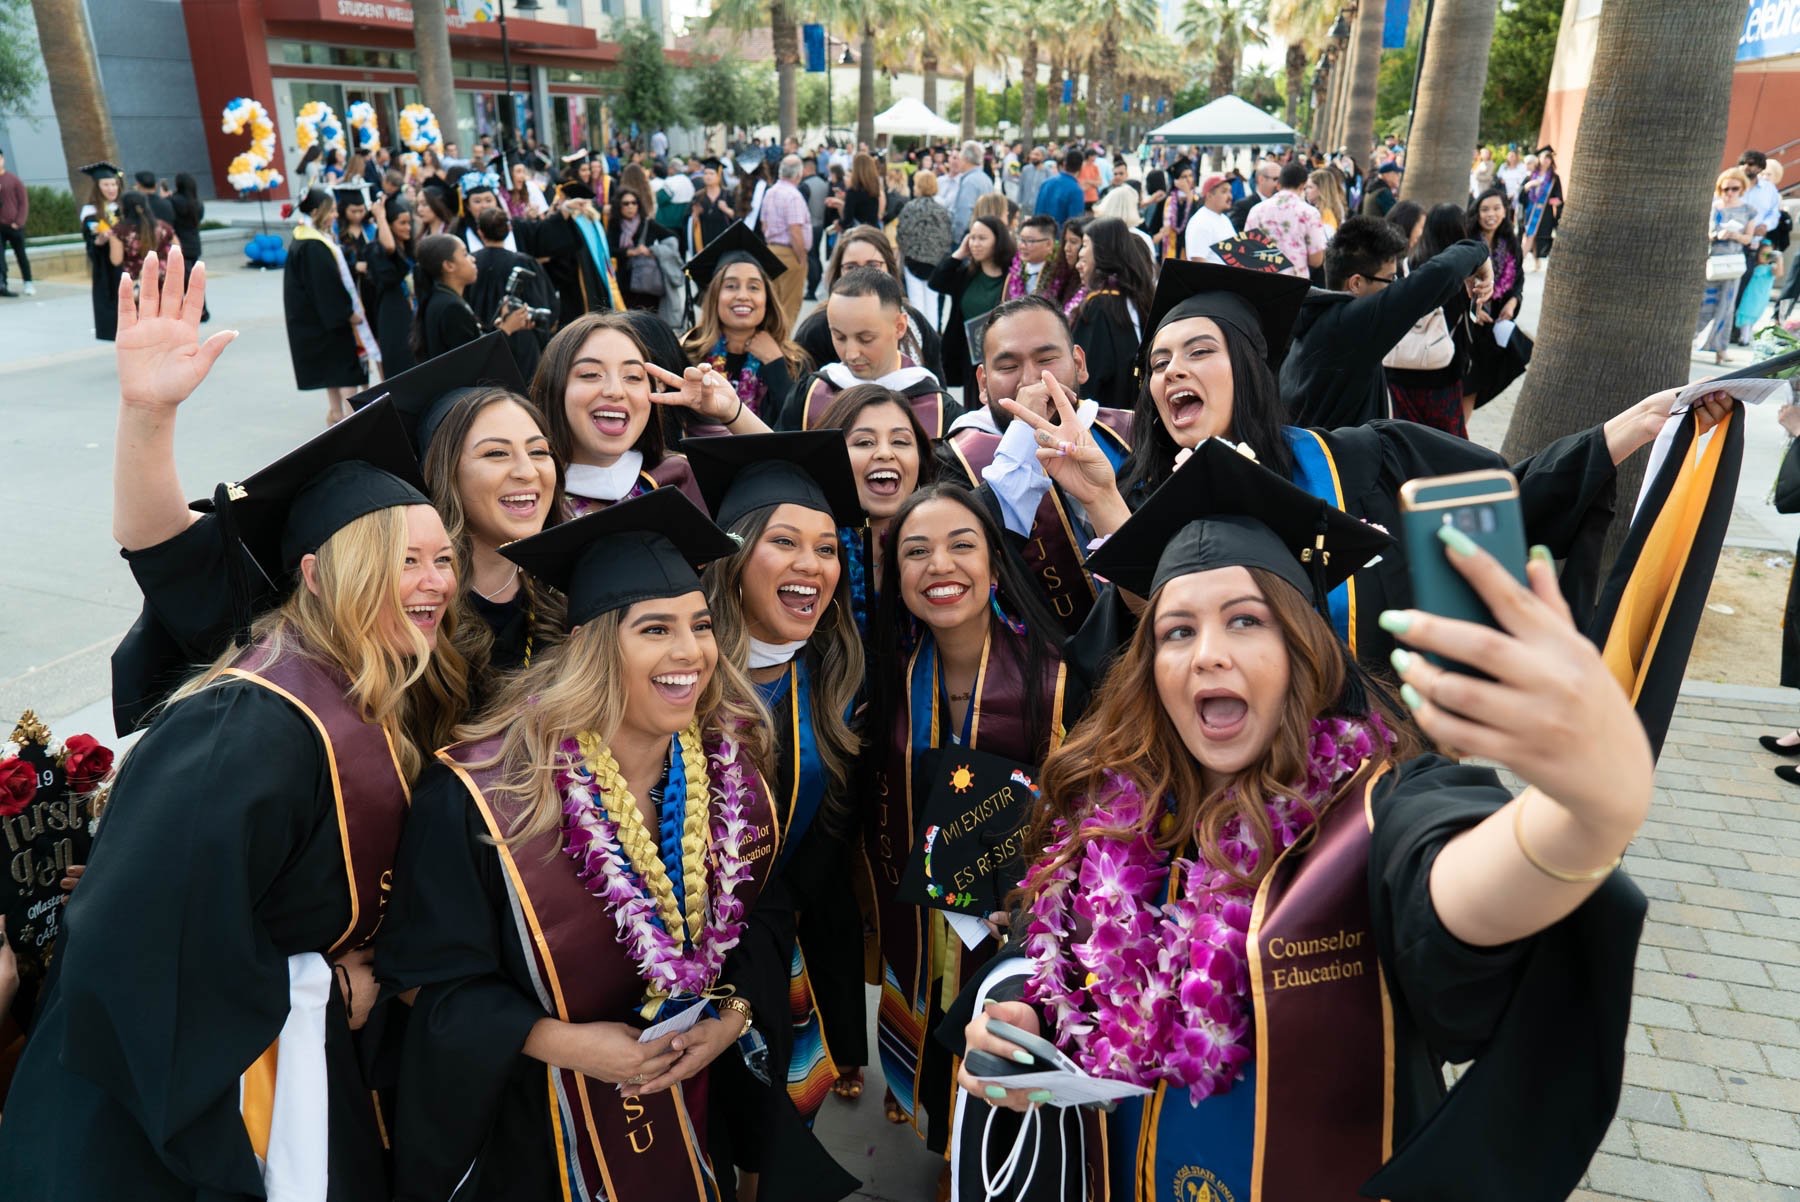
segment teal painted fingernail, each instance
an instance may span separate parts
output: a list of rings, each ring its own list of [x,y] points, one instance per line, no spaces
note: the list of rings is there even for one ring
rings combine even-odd
[[[1411,653],[1404,649],[1396,648],[1390,653],[1390,661],[1396,672],[1403,675],[1410,670],[1412,659]]]
[[[1402,699],[1409,708],[1415,711],[1421,708],[1424,703],[1423,697],[1414,686],[1409,683],[1403,683],[1400,690]]]
[[[1378,624],[1384,630],[1395,635],[1404,634],[1409,630],[1412,623],[1412,617],[1408,612],[1397,610],[1385,610],[1378,616]]]
[[[1547,566],[1554,567],[1554,557],[1547,546],[1539,544],[1531,547],[1529,553],[1531,559]]]
[[[996,1100],[1004,1099],[1007,1092],[1004,1087],[996,1085],[987,1085],[985,1089],[986,1096],[991,1099]]]
[[[1443,543],[1459,556],[1469,556],[1475,553],[1476,545],[1467,535],[1451,526],[1438,527],[1437,536]]]
[[[1033,1091],[1028,1094],[1028,1101],[1037,1104],[1045,1103],[1051,1100],[1052,1096],[1051,1090],[1043,1089]]]
[[[1031,1053],[1020,1049],[1015,1049],[1011,1054],[1012,1059],[1021,1064],[1028,1065],[1034,1064],[1034,1058]]]

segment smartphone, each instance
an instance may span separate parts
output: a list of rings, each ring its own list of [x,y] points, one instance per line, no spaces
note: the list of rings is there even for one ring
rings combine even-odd
[[[1444,476],[1420,478],[1405,482],[1400,490],[1404,547],[1415,607],[1429,613],[1494,627],[1498,626],[1489,609],[1450,560],[1437,531],[1445,525],[1459,530],[1490,554],[1521,584],[1526,583],[1526,546],[1517,480],[1508,470],[1490,469]],[[1432,654],[1431,661],[1462,672],[1471,670],[1452,660]]]

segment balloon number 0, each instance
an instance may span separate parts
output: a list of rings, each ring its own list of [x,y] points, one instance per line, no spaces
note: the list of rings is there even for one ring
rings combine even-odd
[[[374,154],[381,146],[378,121],[374,107],[368,101],[355,101],[348,107],[348,124],[354,136],[356,150],[365,154]]]
[[[326,103],[315,100],[307,103],[301,110],[296,120],[298,145],[303,154],[318,145],[322,153],[334,150],[343,151],[345,147],[343,126],[333,109]]]
[[[284,177],[271,166],[275,150],[275,131],[266,109],[261,103],[241,96],[229,103],[222,113],[222,132],[229,134],[249,133],[250,147],[235,157],[227,168],[228,182],[241,193],[251,193],[269,190],[281,185]]]

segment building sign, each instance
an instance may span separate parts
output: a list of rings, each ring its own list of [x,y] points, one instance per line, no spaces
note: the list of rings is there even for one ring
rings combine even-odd
[[[1736,62],[1748,62],[1800,54],[1800,0],[1752,0],[1737,49]]]

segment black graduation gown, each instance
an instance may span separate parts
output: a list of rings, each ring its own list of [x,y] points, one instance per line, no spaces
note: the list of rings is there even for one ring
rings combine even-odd
[[[1791,572],[1783,619],[1780,684],[1784,687],[1800,688],[1800,567]],[[1796,451],[1800,440],[1791,440],[1781,465],[1776,483],[1774,500],[1777,511],[1783,513],[1800,513],[1800,455]],[[1796,549],[1796,558],[1800,563],[1800,548]]]
[[[1492,770],[1427,755],[1397,766],[1373,787],[1368,879],[1372,929],[1391,996],[1395,1057],[1394,1157],[1368,1182],[1346,1182],[1366,1195],[1404,1202],[1491,1202],[1564,1197],[1574,1188],[1611,1121],[1621,1085],[1635,951],[1646,908],[1644,895],[1624,873],[1616,873],[1571,916],[1531,938],[1494,949],[1471,948],[1444,929],[1429,898],[1429,876],[1438,853],[1450,840],[1507,803],[1512,796]],[[971,1098],[959,1154],[964,1174],[979,1174],[985,1103]],[[970,986],[938,1030],[938,1037],[959,1052],[977,988]],[[1011,1144],[1018,1123],[1008,1112],[998,1112],[989,1140],[996,1160]],[[1442,1067],[1471,1060],[1476,1062],[1446,1099]],[[997,985],[992,997],[1020,998],[1024,982],[1017,978]],[[1003,1198],[1052,1199],[1048,1189]],[[1055,1173],[1039,1173],[1042,1186],[1054,1185]]]
[[[367,382],[353,327],[352,302],[329,246],[320,240],[295,238],[290,244],[284,272],[283,298],[287,334],[297,389],[304,390],[334,387],[359,389]]]
[[[820,304],[801,322],[793,338],[810,356],[815,367],[841,361],[831,338],[824,305]],[[919,362],[937,378],[943,380],[943,338],[921,311],[907,302],[903,302],[911,327],[919,335]]]
[[[284,698],[255,683],[230,680],[170,706],[123,763],[80,887],[70,898],[52,984],[12,1086],[0,1128],[0,1179],[9,1198],[228,1202],[265,1196],[239,1106],[239,1077],[278,1036],[289,1011],[287,956],[327,950],[345,929],[351,914],[339,823],[324,747],[311,722]],[[326,1018],[330,1114],[329,1200],[388,1199],[379,1133],[336,988]]]
[[[1084,396],[1096,400],[1103,407],[1130,410],[1136,405],[1138,387],[1134,370],[1140,342],[1122,297],[1104,297],[1084,302],[1072,327],[1073,342],[1083,349],[1089,380],[1083,390]]]
[[[588,312],[604,312],[612,309],[611,294],[574,219],[557,213],[539,222],[532,238],[531,253],[540,259],[560,301],[560,324],[565,326]]]
[[[381,351],[384,376],[390,378],[417,365],[409,343],[414,312],[409,290],[413,264],[410,258],[397,247],[391,253],[376,243],[368,251],[368,277],[374,297],[373,317],[377,341]]]
[[[418,987],[402,1061],[395,1138],[396,1197],[400,1200],[457,1198],[461,1202],[540,1200],[560,1197],[542,1064],[521,1052],[533,1024],[545,1018],[520,941],[506,875],[466,786],[443,763],[433,763],[417,781],[395,872],[396,887],[377,948],[377,971],[386,989],[395,993]],[[792,936],[793,909],[773,881],[753,907],[738,947],[729,955],[721,979],[753,1001],[759,1030],[771,1026],[762,1016],[785,1014],[785,1008],[766,1010],[753,982],[773,975],[758,962],[778,958],[777,943]],[[777,1133],[784,1156],[809,1146],[812,1158],[824,1155],[788,1104]],[[708,1069],[710,1089],[718,1090],[721,1069],[742,1069],[742,1056],[728,1048]],[[802,1153],[795,1161],[780,1159],[768,1166],[774,1172],[791,1163],[819,1177],[819,1164]],[[837,1198],[843,1194],[797,1190],[780,1197]],[[731,1162],[714,1157],[721,1173]]]
[[[428,360],[480,338],[482,328],[470,304],[453,290],[439,283],[423,301],[420,319],[422,337],[419,360]]]
[[[116,337],[118,284],[122,269],[111,262],[108,245],[96,243],[95,238],[98,213],[90,207],[84,207],[80,223],[90,265],[91,292],[96,340],[114,341]]]
[[[521,276],[517,294],[529,306],[556,312],[559,302],[541,264],[531,257],[502,247],[485,247],[473,256],[478,269],[478,279],[468,290],[467,301],[479,318],[491,323],[499,316],[511,271],[517,265],[531,274]],[[507,336],[508,345],[521,376],[526,382],[531,380],[549,336],[547,331],[529,327]]]
[[[1597,600],[1600,550],[1613,513],[1616,473],[1601,425],[1564,437],[1516,465],[1509,465],[1498,454],[1468,440],[1411,422],[1377,419],[1363,425],[1307,432],[1319,436],[1330,451],[1341,485],[1342,509],[1400,538],[1399,487],[1411,478],[1507,467],[1520,479],[1520,499],[1528,543],[1546,545],[1563,565],[1562,589],[1580,625]],[[1395,644],[1377,622],[1382,610],[1410,607],[1412,597],[1403,544],[1397,541],[1376,564],[1357,572],[1352,580],[1354,618],[1351,643],[1360,664],[1378,674],[1389,675],[1388,656]],[[1071,645],[1071,661],[1092,683],[1136,625],[1114,588],[1107,587]],[[1126,500],[1135,507],[1144,497],[1135,493]]]

